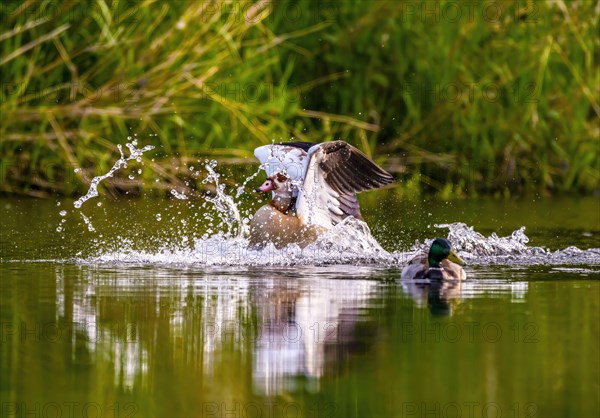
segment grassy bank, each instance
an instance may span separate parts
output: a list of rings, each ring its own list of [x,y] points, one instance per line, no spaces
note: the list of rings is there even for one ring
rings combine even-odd
[[[398,178],[398,194],[436,193],[443,197],[491,194],[598,192],[600,185],[599,76],[598,3],[590,1],[523,2],[389,1],[351,1],[324,3],[305,0],[279,1],[74,2],[15,2],[2,5],[0,72],[2,82],[0,192],[41,196],[78,193],[87,188],[90,177],[107,171],[119,155],[116,146],[131,137],[158,147],[140,176],[134,166],[110,182],[107,192],[201,188],[184,168],[212,157],[232,167],[232,178],[250,173],[254,146],[286,139],[318,141],[344,138],[372,155]]]

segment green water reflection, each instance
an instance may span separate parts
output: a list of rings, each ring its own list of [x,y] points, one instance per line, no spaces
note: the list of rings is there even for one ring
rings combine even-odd
[[[263,415],[308,416],[429,416],[437,409],[440,416],[473,408],[476,417],[497,409],[505,416],[594,416],[598,409],[597,386],[599,374],[598,336],[599,282],[558,275],[551,280],[531,282],[488,278],[471,281],[443,296],[452,314],[444,317],[432,306],[430,291],[394,283],[395,270],[353,272],[351,278],[340,268],[303,279],[295,272],[254,272],[239,275],[216,271],[203,273],[181,270],[104,268],[41,263],[32,268],[18,264],[3,267],[2,294],[2,382],[3,408],[30,409],[58,403],[65,411],[68,403],[92,404],[111,416],[118,405],[123,416],[232,416],[251,416],[258,404]]]

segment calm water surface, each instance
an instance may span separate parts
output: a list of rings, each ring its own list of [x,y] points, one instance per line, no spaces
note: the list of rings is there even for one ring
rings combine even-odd
[[[467,269],[469,280],[461,284],[437,286],[399,282],[400,266],[389,263],[378,264],[299,266],[202,266],[184,258],[179,262],[99,262],[93,257],[105,247],[124,245],[154,251],[166,242],[185,247],[188,233],[208,229],[187,202],[151,200],[94,201],[84,212],[94,226],[91,232],[69,201],[0,199],[2,224],[0,277],[0,388],[2,417],[58,416],[353,417],[596,417],[600,415],[600,267],[599,263],[492,265],[474,262]],[[576,246],[583,249],[600,247],[600,199],[592,198],[513,201],[400,202],[384,192],[363,202],[363,211],[376,239],[389,251],[406,251],[415,241],[446,234],[433,224],[462,221],[484,234],[507,235],[524,225],[532,246],[545,246],[553,250]]]

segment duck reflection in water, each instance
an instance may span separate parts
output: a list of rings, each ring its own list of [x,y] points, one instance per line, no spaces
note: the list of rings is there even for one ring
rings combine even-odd
[[[432,243],[428,252],[420,254],[411,259],[401,272],[401,280],[403,289],[414,298],[419,306],[424,306],[426,301],[431,313],[435,315],[452,315],[452,305],[460,303],[461,297],[462,283],[466,278],[466,274],[461,266],[465,264],[462,259],[456,255],[449,241],[444,238],[437,238]]]
[[[411,296],[419,308],[423,308],[427,306],[432,314],[438,316],[451,316],[454,310],[462,301],[462,293],[463,281],[433,280],[430,281],[401,281],[401,285],[404,292]]]

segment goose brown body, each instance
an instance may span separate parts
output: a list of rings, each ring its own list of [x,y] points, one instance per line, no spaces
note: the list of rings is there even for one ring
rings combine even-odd
[[[306,227],[297,216],[290,211],[282,211],[280,207],[272,201],[268,204],[261,207],[255,214],[251,222],[249,242],[253,246],[260,246],[267,242],[272,242],[276,248],[282,248],[290,244],[295,243],[302,248],[316,240],[322,228],[314,226]]]

